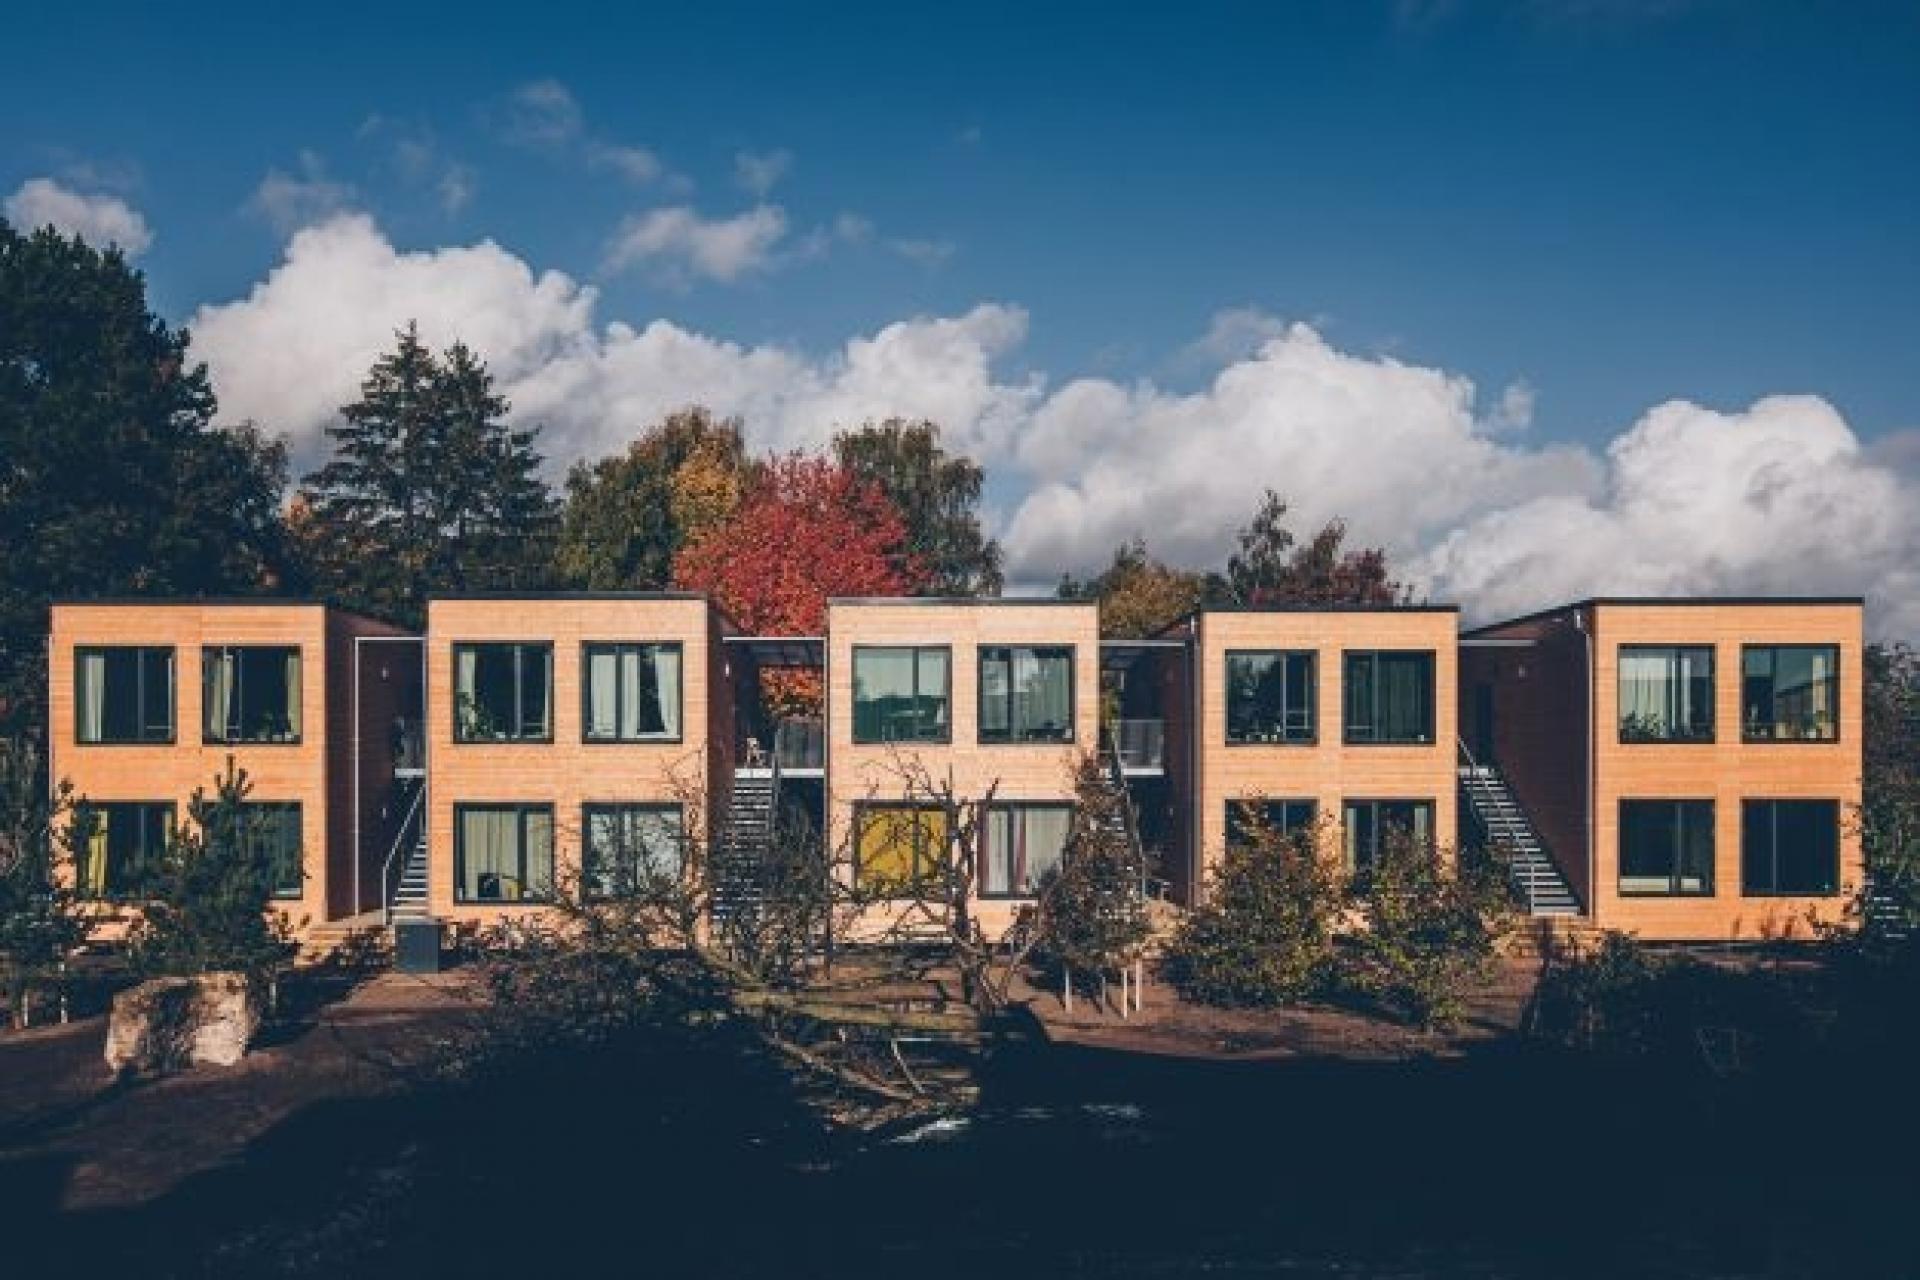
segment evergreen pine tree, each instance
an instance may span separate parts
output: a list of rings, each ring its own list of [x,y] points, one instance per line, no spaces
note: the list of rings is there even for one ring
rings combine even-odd
[[[1041,887],[1038,902],[1042,952],[1061,969],[1064,977],[1102,977],[1136,960],[1151,931],[1144,900],[1144,882],[1148,871],[1142,853],[1130,831],[1129,799],[1107,772],[1098,756],[1088,755],[1077,767],[1075,778],[1076,802],[1060,866]]]

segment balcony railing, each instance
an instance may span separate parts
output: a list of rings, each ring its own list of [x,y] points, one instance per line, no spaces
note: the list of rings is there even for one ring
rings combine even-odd
[[[392,766],[396,775],[414,775],[424,771],[426,764],[425,722],[418,718],[396,718],[392,725],[390,742],[392,754]]]
[[[775,732],[774,753],[783,772],[791,774],[795,771],[817,771],[824,768],[825,754],[824,722],[817,718],[785,718],[778,722]]]
[[[1164,769],[1165,721],[1157,719],[1117,719],[1108,722],[1108,731],[1115,745],[1122,768],[1131,771],[1155,771]]]

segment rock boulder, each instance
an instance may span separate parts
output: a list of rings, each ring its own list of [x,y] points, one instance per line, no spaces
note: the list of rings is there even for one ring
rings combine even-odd
[[[243,974],[216,973],[193,977],[154,979],[117,994],[113,1000],[105,1053],[108,1066],[119,1074],[160,1074],[195,1065],[232,1065],[242,1058],[261,1021],[261,1003]]]

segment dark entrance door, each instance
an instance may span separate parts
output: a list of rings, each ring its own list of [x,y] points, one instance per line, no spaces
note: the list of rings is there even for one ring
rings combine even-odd
[[[1473,719],[1474,727],[1471,748],[1476,761],[1489,764],[1494,758],[1495,731],[1495,710],[1494,687],[1490,682],[1478,682],[1474,688]]]

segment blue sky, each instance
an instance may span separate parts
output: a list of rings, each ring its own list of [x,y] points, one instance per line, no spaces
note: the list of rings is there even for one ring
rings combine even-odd
[[[477,6],[91,7],[84,25],[46,5],[10,15],[0,101],[0,195],[36,180],[138,212],[152,241],[141,258],[160,308],[179,321],[246,296],[286,262],[291,232],[357,210],[398,255],[495,241],[510,258],[592,292],[589,332],[663,319],[687,333],[816,362],[912,317],[962,318],[984,303],[1018,309],[1018,336],[986,342],[993,384],[1027,400],[979,411],[1020,422],[961,434],[1007,456],[995,493],[1010,532],[1032,493],[1065,483],[1083,515],[1101,501],[1030,444],[1074,379],[1099,379],[1134,396],[1119,415],[1142,430],[1170,430],[1137,397],[1204,395],[1226,365],[1300,320],[1362,376],[1387,362],[1473,381],[1475,426],[1504,463],[1580,453],[1537,481],[1604,510],[1620,483],[1606,451],[1668,400],[1736,416],[1767,396],[1813,395],[1901,485],[1912,480],[1920,389],[1920,6],[1715,3],[1710,0],[1430,0],[1420,3],[882,6],[708,5],[606,13],[551,3],[491,16]],[[1453,533],[1529,497],[1503,489],[1411,528],[1380,519],[1378,538],[1431,561]],[[1027,534],[1034,576],[1086,559],[1087,545]],[[1170,537],[1173,549],[1201,557],[1224,533]],[[1364,494],[1339,511],[1372,533]],[[1101,537],[1130,527],[1125,516],[1093,520]],[[1314,430],[1369,432],[1319,414]]]

